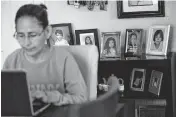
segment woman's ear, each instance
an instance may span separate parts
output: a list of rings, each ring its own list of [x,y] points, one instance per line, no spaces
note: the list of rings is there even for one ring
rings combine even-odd
[[[49,39],[51,37],[52,33],[52,28],[49,24],[49,26],[47,26],[45,30],[46,31],[45,35],[46,33],[46,38]]]

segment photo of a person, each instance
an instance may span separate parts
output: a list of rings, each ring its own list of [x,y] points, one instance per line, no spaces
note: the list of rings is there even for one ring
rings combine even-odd
[[[55,46],[65,45],[69,45],[67,41],[68,40],[65,40],[63,35],[63,31],[59,29],[58,28],[55,32],[56,39],[55,40]]]
[[[145,76],[145,69],[133,68],[132,74],[131,77],[130,88],[134,91],[144,91]]]
[[[157,51],[162,51],[163,47],[163,45],[164,35],[162,30],[156,30],[156,32],[154,34],[153,38],[153,42],[151,42],[151,46],[150,50]]]
[[[133,85],[131,85],[135,88],[140,88],[141,90],[142,86],[142,82],[143,76],[143,72],[139,71],[136,71],[134,74]]]
[[[90,36],[86,36],[85,39],[85,45],[92,45],[93,43]]]
[[[153,84],[152,85],[157,88],[158,86],[158,78],[157,77],[153,77]]]
[[[116,46],[116,42],[114,38],[113,37],[109,37],[106,41],[104,47],[104,49],[102,54],[104,55],[102,56],[111,57],[116,57],[117,55]]]
[[[152,70],[151,76],[150,80],[149,87],[148,91],[156,95],[159,95],[160,93],[161,83],[162,85],[163,72],[154,70]]]
[[[127,52],[133,53],[137,53],[137,48],[138,50],[137,45],[138,45],[137,34],[136,33],[132,33],[129,35],[128,44]]]

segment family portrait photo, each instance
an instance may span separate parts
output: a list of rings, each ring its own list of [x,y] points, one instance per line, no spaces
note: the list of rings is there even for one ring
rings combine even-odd
[[[72,31],[71,24],[69,23],[66,23],[62,24],[55,24],[51,25],[52,27],[52,33],[50,41],[52,45],[58,46],[65,45],[73,45],[74,43]]]
[[[163,75],[163,73],[159,71],[153,70],[152,71],[150,81],[149,88],[149,92],[153,93],[154,94],[159,96],[160,92],[161,86]]]
[[[146,70],[144,69],[137,68],[133,68],[131,75],[131,79],[130,86],[131,90],[136,91],[144,91],[145,78],[145,74]]]
[[[126,55],[130,55],[134,56],[135,55],[139,55],[142,50],[142,29],[127,29],[126,32],[125,48],[125,53]]]
[[[102,32],[101,49],[101,58],[106,58],[104,59],[108,58],[111,58],[120,57],[121,51],[120,36],[120,32]]]
[[[154,26],[150,27],[149,31],[149,35],[148,40],[146,46],[146,52],[147,54],[158,55],[166,55],[167,53],[169,39],[170,25],[166,25],[168,26]]]

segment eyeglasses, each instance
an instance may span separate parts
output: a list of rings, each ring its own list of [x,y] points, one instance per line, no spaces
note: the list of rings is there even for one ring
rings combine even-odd
[[[36,38],[37,40],[37,37],[41,36],[44,31],[44,28],[40,33],[34,32],[30,32],[27,36],[27,38],[31,41],[35,40]],[[15,37],[18,41],[22,42],[25,41],[26,36],[24,35],[26,34],[22,33],[15,32],[13,36],[14,36],[14,39]]]

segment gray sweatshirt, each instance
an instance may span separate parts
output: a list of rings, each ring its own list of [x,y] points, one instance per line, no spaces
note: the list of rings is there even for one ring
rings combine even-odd
[[[3,69],[20,69],[25,70],[27,74],[27,78],[29,82],[31,91],[36,90],[45,90],[49,91],[56,90],[60,92],[61,94],[59,97],[59,101],[54,104],[59,106],[62,105],[70,104],[81,103],[87,100],[87,88],[82,75],[76,62],[72,55],[67,51],[59,47],[55,46],[56,47],[52,47],[51,53],[49,55],[47,60],[43,62],[36,64],[30,62],[25,58],[23,49],[18,49],[8,56],[4,64]]]

